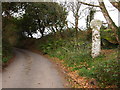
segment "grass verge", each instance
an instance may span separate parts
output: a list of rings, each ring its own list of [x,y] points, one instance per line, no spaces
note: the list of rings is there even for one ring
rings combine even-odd
[[[72,72],[76,72],[81,76],[89,78],[93,78],[97,81],[99,86],[101,87],[105,87],[112,86],[117,87],[119,83],[118,77],[119,73],[119,67],[117,59],[117,53],[118,55],[117,48],[111,49],[104,49],[101,51],[101,55],[93,59],[90,54],[91,52],[91,42],[87,40],[85,35],[85,33],[83,37],[82,33],[84,32],[79,32],[82,34],[79,34],[80,38],[77,42],[74,36],[73,37],[63,38],[53,38],[53,36],[47,36],[41,39],[37,44],[38,47],[37,48],[43,52],[45,54],[47,54],[51,56],[52,57],[56,57],[60,59],[61,60],[63,60],[63,64],[65,64],[67,68],[72,68],[71,71]],[[95,84],[94,82],[93,84]],[[42,43],[39,43],[40,42]]]

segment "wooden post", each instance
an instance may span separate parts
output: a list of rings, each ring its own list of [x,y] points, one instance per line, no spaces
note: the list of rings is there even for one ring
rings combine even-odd
[[[90,24],[90,25],[92,29],[92,53],[91,54],[93,58],[97,57],[100,53],[101,49],[101,45],[100,32],[100,28],[102,24],[103,23],[99,20],[92,20]]]

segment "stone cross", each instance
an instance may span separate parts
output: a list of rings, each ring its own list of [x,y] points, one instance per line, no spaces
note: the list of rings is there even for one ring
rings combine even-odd
[[[102,24],[102,21],[98,20],[95,20],[95,19],[91,21],[90,25],[92,29],[92,53],[91,54],[93,58],[97,57],[100,53],[101,49],[101,45],[100,32],[100,28]]]

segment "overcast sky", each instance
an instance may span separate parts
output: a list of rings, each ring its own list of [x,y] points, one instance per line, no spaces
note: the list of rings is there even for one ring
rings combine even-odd
[[[112,4],[107,0],[103,0],[105,1],[105,5],[108,11],[109,11],[109,15],[110,15],[112,19],[118,27],[119,25],[120,27],[120,22],[118,22],[118,15],[120,16],[120,13],[116,8],[112,6]],[[94,19],[98,19],[102,21],[106,22],[106,21],[102,13],[103,12],[96,12],[94,18]],[[86,23],[85,18],[81,18],[83,19],[79,20],[79,27],[81,27],[85,28],[86,24],[85,21]],[[71,11],[70,11],[68,16],[67,19],[68,21],[73,22],[74,22],[74,18]],[[86,0],[87,3],[92,2],[94,1],[97,6],[98,4],[97,0]],[[71,26],[73,25],[69,23],[70,28]],[[86,7],[86,5],[83,5],[83,7]],[[100,10],[98,7],[97,10]],[[119,14],[118,14],[118,13],[119,13]]]

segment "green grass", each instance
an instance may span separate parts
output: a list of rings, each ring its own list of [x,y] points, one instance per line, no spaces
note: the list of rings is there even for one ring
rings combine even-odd
[[[37,48],[43,52],[45,54],[47,54],[51,56],[52,57],[56,57],[62,60],[64,60],[64,64],[68,66],[66,67],[71,67],[73,68],[72,71],[79,71],[79,75],[82,76],[84,76],[90,78],[94,78],[98,81],[100,85],[104,86],[109,85],[118,85],[119,81],[118,80],[118,75],[117,77],[118,71],[119,73],[117,62],[113,62],[117,60],[117,50],[118,49],[114,48],[111,53],[104,54],[102,51],[101,55],[93,59],[90,54],[91,54],[91,41],[87,40],[87,34],[82,32],[80,32],[78,41],[75,40],[75,36],[68,35],[68,36],[64,38],[60,38],[54,37],[50,35],[42,38],[39,42],[37,40]],[[106,51],[110,49],[106,49]],[[117,72],[117,74],[115,73]]]
[[[8,42],[4,41],[3,40],[2,53],[2,63],[7,63],[9,59],[10,60],[13,56],[12,47],[11,46]]]
[[[7,56],[2,58],[2,62],[5,63],[9,61],[7,60],[9,60],[12,58],[12,54],[11,56]]]
[[[2,55],[2,46],[0,44],[0,55]]]

